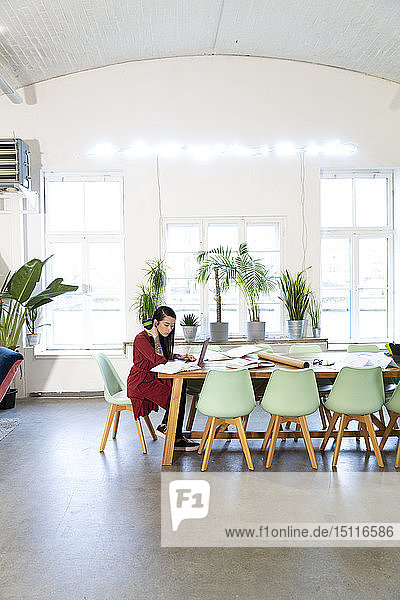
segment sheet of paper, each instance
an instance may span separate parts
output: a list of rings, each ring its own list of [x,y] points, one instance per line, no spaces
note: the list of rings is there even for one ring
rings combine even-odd
[[[150,370],[153,372],[169,374],[173,374],[184,371],[194,371],[199,369],[197,363],[188,363],[184,361],[178,360],[174,360],[172,361],[168,361],[167,363],[158,365]]]
[[[393,362],[391,357],[381,352],[377,353],[348,353],[340,364],[340,369],[344,366],[350,366],[359,368],[373,366],[379,366],[383,369],[386,369],[390,365],[395,366],[391,364]]]
[[[240,358],[247,355],[252,353],[257,352],[261,349],[261,346],[257,345],[242,345],[244,346],[239,346],[231,349],[231,350],[225,352],[225,354],[231,358]]]

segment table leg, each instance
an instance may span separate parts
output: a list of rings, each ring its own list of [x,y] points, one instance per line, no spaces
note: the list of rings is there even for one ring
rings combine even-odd
[[[166,436],[163,453],[162,466],[172,466],[176,430],[180,399],[183,382],[183,378],[174,378],[172,387]]]

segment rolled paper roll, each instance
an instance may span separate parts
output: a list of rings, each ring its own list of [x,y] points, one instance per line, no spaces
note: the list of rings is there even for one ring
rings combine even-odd
[[[298,358],[294,358],[273,353],[273,354],[269,353],[265,351],[260,351],[258,354],[259,358],[280,364],[294,367],[299,368],[309,368],[310,366],[309,361],[302,360]]]

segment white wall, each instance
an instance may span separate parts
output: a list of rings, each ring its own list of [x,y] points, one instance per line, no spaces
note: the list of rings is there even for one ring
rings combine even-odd
[[[400,88],[397,84],[339,69],[281,60],[241,57],[199,57],[145,61],[114,66],[55,79],[36,85],[37,104],[12,105],[3,95],[0,99],[0,137],[10,137],[15,130],[17,137],[37,141],[40,147],[42,168],[58,170],[122,170],[125,178],[126,276],[126,306],[131,304],[144,262],[157,252],[157,188],[155,160],[117,157],[110,159],[93,159],[86,154],[97,143],[107,141],[124,148],[138,138],[149,142],[180,141],[187,143],[239,143],[247,145],[273,144],[291,140],[298,146],[335,139],[352,142],[358,146],[357,155],[341,158],[308,157],[306,168],[306,207],[309,237],[307,264],[313,265],[313,284],[317,288],[319,276],[319,169],[325,167],[397,167],[400,159],[400,111],[391,110],[390,105]],[[187,157],[160,160],[161,190],[165,216],[264,215],[287,217],[285,260],[288,268],[297,269],[301,262],[299,159],[270,156],[266,158],[221,158],[201,164]],[[33,360],[26,356],[27,391],[93,390],[101,387],[99,375],[91,359],[54,358]],[[10,236],[2,236],[9,228],[7,215],[0,215],[0,252],[6,264],[10,256]],[[37,218],[30,232],[31,251],[37,253],[40,238],[39,223]],[[127,339],[132,339],[136,330],[135,315],[128,312]],[[115,361],[122,374],[127,374],[131,358]]]

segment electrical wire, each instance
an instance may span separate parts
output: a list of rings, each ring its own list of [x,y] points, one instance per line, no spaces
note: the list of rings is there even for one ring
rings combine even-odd
[[[305,214],[305,151],[303,150],[299,152],[300,164],[300,194],[301,216],[302,225],[301,226],[301,239],[303,255],[302,264],[303,271],[306,267],[306,257],[308,242],[308,231],[306,219]]]
[[[164,248],[164,258],[165,256],[165,250],[166,246],[165,241],[164,222],[162,206],[162,200],[161,187],[160,176],[159,157],[157,154],[156,161],[156,176],[157,182],[158,204],[158,225],[159,229],[158,236],[158,253],[160,258],[162,258],[162,252]]]

